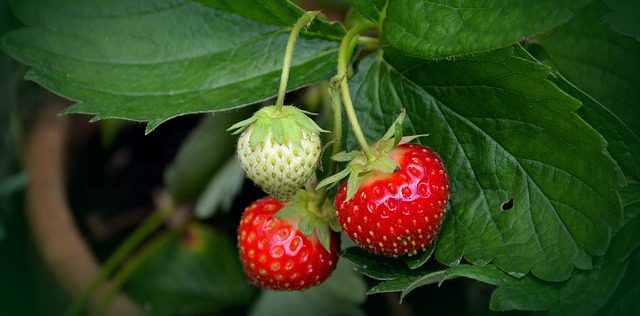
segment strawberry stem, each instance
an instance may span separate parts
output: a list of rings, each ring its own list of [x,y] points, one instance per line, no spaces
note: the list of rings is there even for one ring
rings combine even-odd
[[[332,146],[332,156],[333,156],[340,152],[342,144],[342,111],[341,113],[342,104],[340,98],[340,93],[335,87],[331,87],[329,92],[330,98],[332,104],[333,120],[333,128],[332,135],[333,133],[334,142]],[[332,158],[329,165],[328,174],[331,175],[335,173],[336,166],[336,162]]]
[[[335,78],[339,83],[345,110],[353,131],[360,146],[368,161],[371,160],[375,157],[365,138],[356,115],[350,94],[347,78],[347,67],[357,43],[353,43],[355,38],[361,33],[376,26],[371,23],[362,23],[355,26],[346,33],[341,42],[339,51],[338,62],[338,72]]]
[[[340,93],[335,86],[331,86],[329,89],[329,93],[332,106],[333,116],[333,129],[332,133],[334,138],[334,142],[332,146],[332,157],[339,153],[341,149],[342,143],[342,115],[341,111],[342,105],[340,98]],[[328,194],[328,189],[323,187],[320,191],[319,206],[322,207],[326,198]],[[328,171],[327,175],[333,175],[336,171],[337,161],[330,159]]]
[[[278,110],[282,109],[283,104],[287,86],[290,69],[291,65],[294,46],[299,33],[302,28],[308,26],[319,13],[318,11],[308,11],[299,18],[292,28],[287,44],[285,52],[283,65],[279,89],[276,101],[276,105]]]
[[[379,48],[379,39],[374,37],[364,36],[359,36],[357,39],[357,44],[362,45],[365,49],[370,50],[374,50],[378,48]]]

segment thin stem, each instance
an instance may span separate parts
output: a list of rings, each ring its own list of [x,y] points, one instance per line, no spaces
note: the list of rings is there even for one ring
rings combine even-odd
[[[330,101],[332,105],[333,117],[333,130],[334,142],[332,146],[332,156],[336,155],[341,150],[342,142],[342,104],[340,100],[340,94],[336,87],[330,85],[329,89]],[[320,196],[318,200],[319,201],[318,205],[321,209],[328,194],[328,188],[323,188],[320,192]],[[332,175],[336,172],[336,168],[337,164],[332,158],[329,163],[328,175]]]
[[[332,146],[332,156],[333,156],[340,152],[342,145],[342,104],[340,98],[340,92],[336,88],[332,87],[330,89],[330,98],[332,103],[333,117],[333,130],[334,142]],[[329,175],[335,174],[336,169],[336,162],[331,159],[329,167]]]
[[[357,43],[362,46],[366,49],[373,50],[378,48],[379,46],[379,39],[374,37],[364,36],[359,36],[357,39]]]
[[[297,38],[301,29],[306,26],[313,21],[314,18],[318,15],[319,11],[309,11],[304,14],[300,17],[292,28],[286,47],[282,71],[279,90],[276,101],[276,105],[278,109],[282,109],[283,104],[287,86],[290,69],[291,65],[294,46]]]
[[[65,315],[76,316],[82,314],[85,306],[100,286],[102,282],[106,280],[118,267],[146,238],[158,229],[173,212],[173,206],[163,206],[156,211],[141,224],[115,251],[107,260],[102,267],[98,275],[80,297],[75,300]]]
[[[347,78],[347,67],[355,45],[352,45],[352,41],[362,32],[371,28],[375,27],[375,25],[371,23],[364,23],[355,26],[346,33],[340,45],[338,60],[338,71],[337,78],[341,92],[345,110],[353,131],[360,146],[367,159],[369,160],[373,159],[374,155],[365,138],[357,118],[351,98]]]

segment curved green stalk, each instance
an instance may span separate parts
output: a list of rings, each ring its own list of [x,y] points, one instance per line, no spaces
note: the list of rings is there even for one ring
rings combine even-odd
[[[286,47],[282,71],[279,89],[276,101],[276,106],[280,109],[282,108],[286,91],[291,64],[294,46],[298,36],[301,29],[306,26],[313,21],[314,18],[318,15],[319,11],[309,11],[304,14],[300,17],[292,28]]]
[[[348,85],[347,74],[347,67],[353,53],[355,47],[352,43],[354,39],[361,33],[376,26],[371,23],[364,23],[355,26],[346,33],[340,45],[338,60],[338,74],[336,75],[341,92],[345,110],[353,131],[360,146],[367,159],[369,160],[373,159],[373,153],[366,140],[356,116]]]
[[[359,36],[357,40],[357,45],[362,45],[365,49],[374,50],[378,48],[380,44],[378,38],[366,36]]]

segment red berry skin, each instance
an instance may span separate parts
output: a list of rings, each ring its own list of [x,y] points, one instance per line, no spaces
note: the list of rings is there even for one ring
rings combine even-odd
[[[392,149],[388,154],[400,165],[400,170],[391,174],[384,174],[377,172],[365,176],[360,187],[351,200],[346,201],[346,180],[337,193],[335,204],[338,221],[347,235],[359,246],[371,252],[387,256],[412,255],[427,248],[431,244],[438,232],[443,219],[449,197],[449,183],[448,176],[442,161],[435,152],[424,146],[415,144],[404,144]]]
[[[328,278],[336,267],[339,248],[339,235],[333,232],[330,245],[331,253],[327,252],[315,236],[311,237],[302,234],[297,228],[297,223],[287,219],[274,218],[274,214],[284,207],[284,203],[272,197],[266,197],[256,201],[246,209],[241,219],[238,231],[238,246],[245,275],[250,282],[259,287],[275,290],[303,290],[321,283]]]

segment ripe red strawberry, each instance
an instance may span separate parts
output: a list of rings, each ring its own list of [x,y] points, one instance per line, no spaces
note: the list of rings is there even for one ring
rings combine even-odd
[[[405,144],[396,147],[387,152],[388,157],[398,163],[399,169],[392,173],[373,171],[363,176],[359,187],[351,199],[346,201],[347,193],[347,181],[342,185],[337,194],[335,202],[338,220],[344,231],[356,244],[372,252],[388,256],[413,255],[429,246],[434,239],[439,229],[445,213],[446,204],[449,197],[449,185],[448,176],[442,161],[435,152],[423,146],[414,144]]]
[[[322,245],[315,232],[310,236],[304,235],[298,228],[299,219],[285,218],[277,218],[273,216],[286,205],[273,197],[267,197],[256,201],[246,209],[241,219],[238,234],[238,244],[240,256],[245,274],[250,282],[257,286],[277,290],[302,290],[319,284],[329,277],[337,265],[339,247],[338,234],[331,232],[330,239],[329,253]]]

